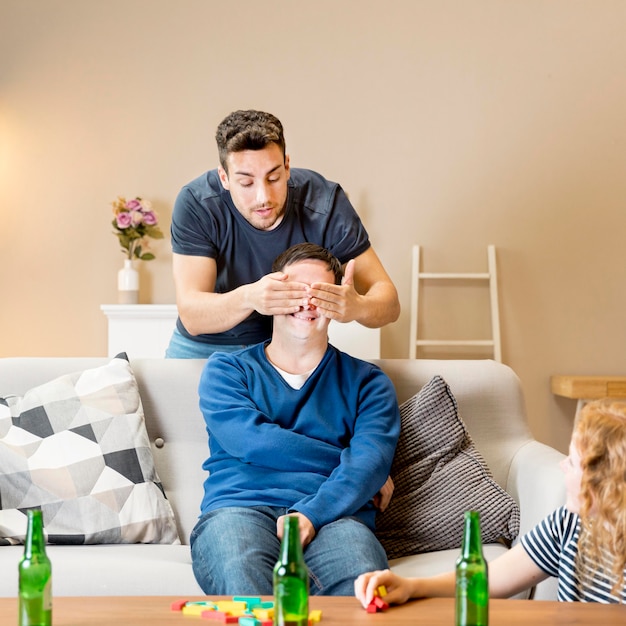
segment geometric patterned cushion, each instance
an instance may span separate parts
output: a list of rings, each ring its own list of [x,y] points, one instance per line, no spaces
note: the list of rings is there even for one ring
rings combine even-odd
[[[487,465],[475,446],[458,412],[457,402],[444,379],[436,375],[420,392],[401,405],[401,431],[392,466],[391,473],[395,488],[391,501],[385,512],[377,514],[376,533],[390,559],[426,552],[459,548],[461,543],[464,511],[472,509],[480,512],[481,535],[483,543],[503,542],[509,545],[519,534],[520,513],[518,505],[510,495],[495,482]]]
[[[180,543],[173,512],[156,472],[144,421],[143,409],[136,381],[124,353],[103,366],[63,376],[29,390],[23,397],[9,396],[0,399],[0,543],[23,543],[26,526],[26,509],[42,507],[48,543],[90,544],[103,543]]]

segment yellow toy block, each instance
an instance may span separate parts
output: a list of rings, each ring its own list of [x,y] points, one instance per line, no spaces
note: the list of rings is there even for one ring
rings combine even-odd
[[[222,601],[218,601],[214,603],[217,610],[232,614],[233,615],[243,615],[246,611],[247,607],[247,603],[244,601],[231,601],[224,600]]]
[[[264,608],[253,608],[252,611],[255,617],[261,621],[272,620],[274,615],[274,609],[272,608],[262,609]]]
[[[320,622],[322,618],[322,611],[320,610],[311,610],[309,614],[309,622],[314,623]]]
[[[384,598],[387,594],[387,591],[385,586],[384,585],[380,585],[377,589],[377,593],[374,595],[377,595],[382,598],[383,596]]]
[[[190,615],[199,616],[206,611],[213,610],[213,606],[205,604],[191,604],[191,603],[182,607],[182,615]]]

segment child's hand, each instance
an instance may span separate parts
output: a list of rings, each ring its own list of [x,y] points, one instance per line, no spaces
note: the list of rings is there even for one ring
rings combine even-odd
[[[376,591],[381,585],[385,587],[387,592],[383,599],[389,604],[402,604],[411,598],[411,586],[409,580],[393,573],[390,569],[361,574],[356,580],[354,584],[356,598],[360,601],[364,608],[367,608],[370,603],[373,599]]]

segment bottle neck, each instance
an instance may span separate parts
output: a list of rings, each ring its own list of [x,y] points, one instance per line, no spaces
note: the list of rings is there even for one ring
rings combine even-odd
[[[478,556],[482,555],[482,547],[480,525],[480,517],[478,511],[466,511],[464,517],[464,529],[462,545],[462,556],[465,558],[472,556]]]
[[[43,529],[43,522],[42,511],[39,509],[28,510],[28,520],[27,531],[25,539],[24,556],[29,557],[37,554],[41,554],[45,553],[45,541]]]
[[[291,562],[299,562],[303,560],[303,555],[299,529],[299,519],[295,516],[286,516],[284,520],[284,533],[281,548],[280,561],[285,564]]]

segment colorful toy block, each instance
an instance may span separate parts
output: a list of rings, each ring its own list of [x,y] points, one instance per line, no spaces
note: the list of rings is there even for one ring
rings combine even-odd
[[[322,617],[322,611],[320,610],[311,610],[309,614],[309,622],[314,624],[321,621]]]
[[[379,611],[384,611],[389,608],[389,604],[385,602],[379,597],[375,597],[370,603],[366,609],[368,613],[375,613]]]
[[[376,613],[378,610],[378,608],[374,602],[373,600],[372,602],[370,602],[366,609],[367,612],[370,613]]]
[[[186,605],[188,601],[186,600],[179,600],[172,603],[171,604],[171,610],[174,611],[181,611],[184,605],[185,606]]]
[[[382,598],[377,596],[378,597],[374,597],[373,602],[378,609],[382,611],[384,611],[389,608],[389,604],[385,602]]]
[[[213,610],[207,610],[201,613],[202,618],[221,622],[224,623],[237,623],[239,618],[228,613],[223,611]]]
[[[244,613],[247,609],[247,603],[244,601],[225,600],[221,600],[214,603],[217,610],[227,612],[233,614],[240,614]]]
[[[202,603],[188,603],[180,609],[184,615],[193,615],[198,616],[212,608],[212,603],[208,604]]]
[[[179,600],[171,603],[170,607],[172,611],[180,611],[184,614],[198,616],[211,621],[228,624],[238,624],[242,626],[273,626],[274,601],[262,601],[260,597],[234,596],[232,600],[200,601]],[[309,626],[316,626],[321,620],[322,611],[314,610],[309,613]]]
[[[273,607],[271,608],[259,608],[253,607],[252,610],[253,616],[262,621],[273,620],[274,611]]]
[[[379,611],[384,611],[389,608],[389,604],[382,599],[387,595],[387,591],[384,585],[380,585],[374,592],[374,596],[372,600],[366,609],[368,613],[375,613]]]
[[[261,597],[243,596],[234,596],[232,600],[235,602],[245,602],[249,609],[261,603]]]

